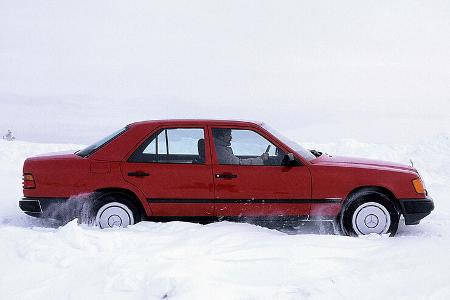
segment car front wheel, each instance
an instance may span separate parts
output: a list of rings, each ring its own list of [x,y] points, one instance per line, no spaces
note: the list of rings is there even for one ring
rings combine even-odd
[[[381,193],[364,193],[352,196],[344,207],[340,220],[342,230],[344,234],[354,236],[373,234],[390,234],[390,236],[394,236],[398,228],[400,214],[390,199]]]

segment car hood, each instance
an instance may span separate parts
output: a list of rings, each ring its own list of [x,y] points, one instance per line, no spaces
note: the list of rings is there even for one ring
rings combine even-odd
[[[393,162],[378,160],[359,158],[339,156],[334,156],[322,155],[316,159],[312,161],[312,164],[336,165],[345,166],[365,166],[373,168],[387,168],[401,170],[417,172],[414,167],[403,164]]]
[[[80,157],[73,153],[75,153],[75,150],[71,150],[69,151],[65,151],[55,152],[40,154],[36,156],[28,158],[28,160],[36,161],[43,160],[58,159],[56,160],[68,159],[72,159],[78,157]]]

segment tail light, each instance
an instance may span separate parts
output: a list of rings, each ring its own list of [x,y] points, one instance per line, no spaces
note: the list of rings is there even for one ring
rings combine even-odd
[[[23,189],[34,189],[36,186],[33,175],[30,173],[26,173],[24,174],[23,175]]]

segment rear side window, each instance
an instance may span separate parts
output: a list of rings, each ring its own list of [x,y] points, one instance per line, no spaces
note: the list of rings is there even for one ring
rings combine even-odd
[[[193,164],[203,164],[205,161],[204,138],[204,130],[201,128],[172,128],[168,129],[162,129],[148,139],[142,144],[138,148],[130,157],[127,161],[131,162],[156,163],[170,163]]]
[[[76,152],[77,155],[83,157],[87,157],[106,144],[110,142],[116,138],[128,129],[128,127],[123,127],[125,128],[120,129],[97,142],[80,151]]]

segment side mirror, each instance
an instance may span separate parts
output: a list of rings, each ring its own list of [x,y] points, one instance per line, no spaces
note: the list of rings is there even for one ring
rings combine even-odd
[[[282,160],[281,165],[284,166],[292,167],[293,166],[298,166],[300,165],[298,161],[296,160],[294,155],[292,154],[294,153],[289,153],[285,154]]]

